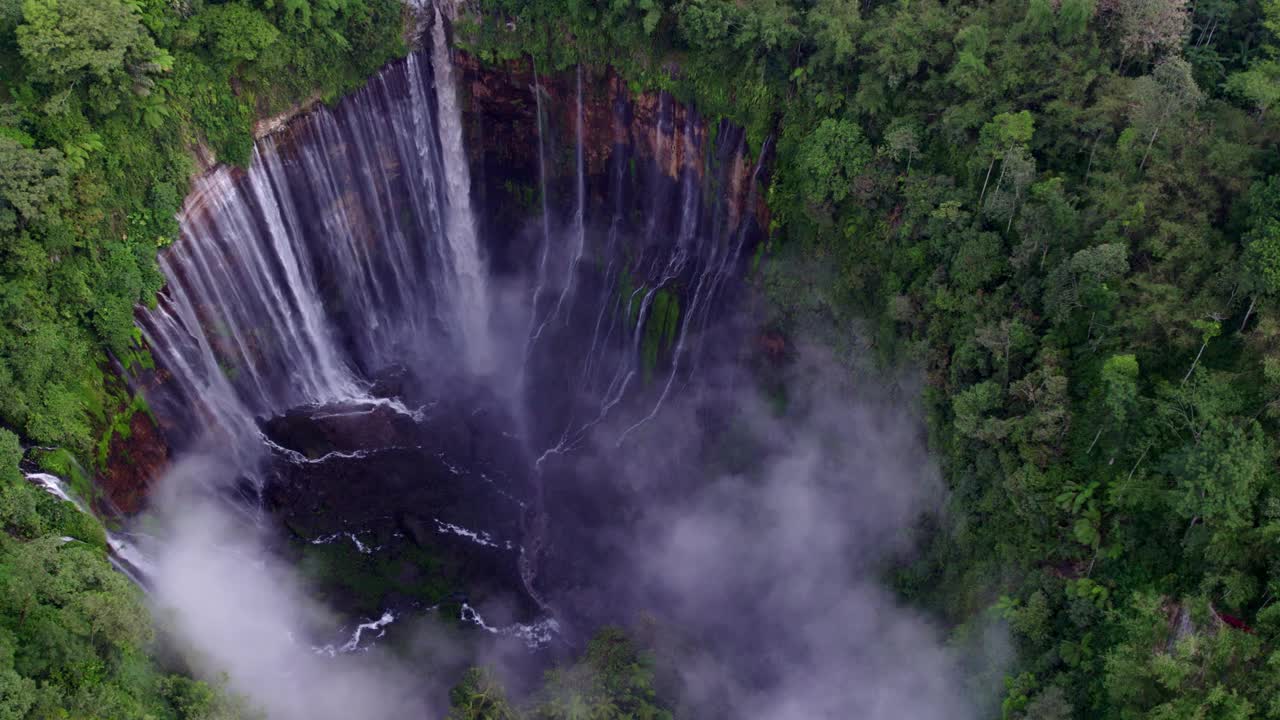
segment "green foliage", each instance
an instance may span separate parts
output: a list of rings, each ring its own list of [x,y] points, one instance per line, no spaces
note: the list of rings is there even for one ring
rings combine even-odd
[[[56,717],[112,718],[144,720],[236,718],[246,716],[238,701],[200,682],[165,674],[146,656],[154,636],[140,590],[108,564],[103,529],[95,518],[27,482],[17,468],[24,453],[15,435],[0,428],[0,717],[21,720]]]
[[[89,475],[79,465],[104,462],[113,437],[128,434],[130,416],[147,408],[105,372],[114,357],[127,365],[147,359],[132,319],[138,303],[152,303],[163,281],[154,255],[178,235],[176,216],[194,170],[193,149],[202,143],[221,159],[243,163],[250,157],[253,119],[317,96],[332,99],[358,85],[383,63],[404,51],[400,0],[173,2],[154,0],[0,0],[0,426],[0,718],[229,718],[245,716],[243,706],[202,683],[163,674],[147,656],[152,634],[137,590],[109,567],[104,530],[94,518],[27,483],[16,468],[22,454],[17,438],[59,450],[31,450],[31,460],[69,480],[81,498],[92,498]]]
[[[1228,611],[1248,622],[1279,624],[1280,567],[1272,559],[1280,525],[1275,436],[1280,427],[1280,297],[1280,188],[1273,150],[1280,138],[1274,98],[1280,1],[1109,0],[872,3],[765,1],[588,4],[555,0],[491,0],[465,42],[487,59],[533,55],[541,69],[610,62],[636,87],[660,87],[747,127],[750,138],[777,137],[769,199],[774,231],[762,280],[780,324],[801,333],[812,314],[874,327],[877,358],[923,365],[930,438],[950,490],[947,516],[925,538],[925,558],[901,571],[903,592],[961,627],[1000,595],[1018,647],[1003,712],[1010,718],[1238,717],[1280,713],[1267,659],[1277,652],[1273,628],[1253,635],[1212,617]],[[1201,598],[1191,648],[1168,642],[1173,602],[1166,598]]]
[[[200,14],[200,35],[218,62],[229,65],[256,60],[279,40],[280,32],[263,13],[240,1],[223,5],[212,6]]]
[[[1258,716],[1260,688],[1250,682],[1248,669],[1261,664],[1261,641],[1254,636],[1230,630],[1205,601],[1193,599],[1176,605],[1153,593],[1135,593],[1128,608],[1115,616],[1123,638],[1105,656],[1107,696],[1121,717],[1196,718],[1241,720]]]
[[[636,88],[667,89],[711,118],[726,117],[745,126],[752,150],[777,137],[769,201],[776,227],[762,279],[783,322],[799,323],[811,313],[870,322],[879,360],[921,364],[931,440],[950,490],[948,511],[905,576],[904,592],[959,626],[1001,596],[1020,652],[1009,669],[1007,717],[1234,717],[1280,713],[1274,680],[1280,570],[1273,561],[1280,520],[1274,437],[1280,421],[1280,319],[1275,315],[1280,259],[1275,73],[1280,17],[1278,1],[1174,0],[949,3],[770,0],[617,1],[486,0],[457,36],[485,61],[532,56],[541,73],[578,63],[611,64]],[[247,161],[252,119],[314,96],[335,98],[399,50],[400,6],[393,0],[243,0],[179,3],[108,0],[0,0],[0,420],[30,441],[63,444],[86,458],[126,399],[111,396],[101,371],[104,348],[123,358],[137,352],[129,314],[159,286],[153,252],[176,234],[172,219],[192,170],[187,147],[201,141],[226,161]],[[546,717],[660,717],[643,654],[611,640],[555,676],[533,713]],[[7,485],[0,506],[13,544],[37,542],[51,522],[22,483]],[[459,703],[476,717],[511,716],[489,678],[470,675]],[[40,690],[0,667],[0,688],[16,707],[38,708]],[[679,317],[670,301],[645,332],[653,363]],[[1227,610],[1258,629],[1249,634],[1220,619]],[[169,698],[197,697],[174,685]]]
[[[30,223],[40,220],[48,208],[54,206],[66,189],[66,179],[63,171],[61,151],[51,148],[39,150],[24,145],[20,140],[0,135],[0,231],[14,232],[20,223]],[[30,140],[29,136],[23,135],[24,139]]]
[[[133,324],[134,307],[152,302],[162,283],[154,253],[177,236],[176,215],[193,171],[192,147],[203,143],[221,160],[245,163],[251,153],[253,119],[316,96],[332,98],[354,87],[388,59],[404,51],[399,0],[322,0],[281,4],[259,0],[177,3],[125,0],[3,0],[0,13],[0,420],[31,442],[64,446],[88,462],[94,444],[110,438],[112,409],[130,403],[121,388],[108,387],[103,369],[112,355],[122,360],[139,355],[139,335]]]
[[[173,60],[167,52],[159,48],[144,26],[137,6],[121,0],[23,0],[23,22],[16,30],[17,42],[28,69],[28,80],[46,85],[51,95],[47,107],[57,112],[68,102],[67,93],[80,92],[95,110],[105,113],[117,109],[124,93],[148,94],[154,85],[153,75],[171,69]]]
[[[522,716],[511,705],[501,684],[487,668],[470,668],[461,680],[450,692],[450,705],[449,720],[517,720]]]
[[[678,295],[664,288],[656,291],[645,326],[641,357],[645,383],[650,381],[657,366],[660,352],[669,350],[673,347],[680,325],[680,308]]]
[[[853,192],[856,179],[861,175],[872,157],[871,148],[857,123],[829,118],[822,121],[812,132],[802,154],[796,158],[796,170],[802,178],[802,192],[808,202],[820,206],[841,202]]]
[[[301,545],[300,573],[317,589],[319,597],[341,602],[355,612],[367,615],[377,615],[385,607],[389,597],[410,598],[427,606],[442,603],[457,587],[457,581],[446,565],[447,555],[439,548],[411,546],[396,555],[362,553],[352,542],[338,542]]]
[[[531,713],[531,717],[546,720],[577,720],[581,718],[652,720],[671,720],[671,714],[658,703],[653,686],[654,674],[652,658],[638,649],[620,629],[606,628],[597,633],[590,643],[583,659],[572,667],[553,670],[548,675],[541,699]]]
[[[1267,114],[1280,100],[1280,61],[1272,60],[1258,61],[1247,70],[1233,74],[1228,80],[1227,89],[1233,96],[1255,111],[1260,119],[1264,118]]]
[[[578,661],[571,665],[558,667],[547,672],[543,686],[532,698],[527,706],[518,706],[509,701],[499,681],[488,668],[471,668],[450,692],[450,720],[671,720],[672,714],[659,703],[654,687],[655,678],[654,659],[619,628],[607,627],[597,632]]]

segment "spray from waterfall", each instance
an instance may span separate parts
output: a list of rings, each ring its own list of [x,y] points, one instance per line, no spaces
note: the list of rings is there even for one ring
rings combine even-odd
[[[468,148],[447,25],[451,9],[442,1],[420,27],[429,47],[385,68],[352,97],[294,120],[280,134],[259,140],[247,169],[219,168],[199,178],[181,216],[182,238],[160,260],[168,283],[158,307],[139,312],[140,326],[185,420],[205,434],[198,448],[217,460],[175,472],[168,485],[207,482],[218,491],[241,490],[256,514],[242,528],[221,503],[231,492],[193,492],[168,506],[170,531],[190,543],[165,554],[166,585],[175,603],[188,601],[181,552],[205,552],[211,537],[232,546],[240,530],[271,536],[270,522],[318,497],[333,501],[324,514],[360,504],[314,481],[323,473],[346,489],[349,475],[409,447],[341,447],[351,429],[381,440],[404,424],[466,446],[451,475],[493,482],[480,471],[500,435],[520,464],[497,492],[514,491],[505,533],[494,532],[499,503],[486,502],[463,524],[436,523],[504,555],[503,586],[520,595],[522,617],[508,619],[476,599],[467,606],[476,625],[493,628],[520,627],[530,614],[552,623],[558,616],[539,580],[555,558],[557,473],[545,461],[579,451],[601,429],[607,446],[621,441],[676,397],[700,357],[702,336],[741,278],[743,248],[756,236],[742,207],[756,204],[755,177],[746,193],[743,133],[726,125],[712,136],[695,113],[663,93],[631,106],[625,96],[613,98],[612,141],[601,165],[593,141],[606,118],[589,99],[590,73],[579,66],[572,77],[532,76],[533,109],[512,136],[538,141],[514,159],[512,177],[492,178],[492,146]],[[362,493],[397,499],[436,481],[418,464],[387,461],[388,477],[361,477]],[[328,415],[336,405],[365,408],[378,404],[401,411],[394,421],[378,412],[368,426],[333,425],[291,443],[279,435]],[[393,530],[369,526],[400,512],[394,509],[359,527],[338,523],[297,537],[350,539],[361,555],[377,553]],[[187,620],[192,637],[219,647],[199,612],[239,627],[220,607],[195,608]],[[490,199],[523,190],[537,182],[534,206],[486,207]],[[227,564],[223,570],[257,592],[263,576]],[[184,532],[185,516],[209,518],[211,536]],[[354,626],[366,638],[387,628],[373,613]],[[448,502],[476,502],[480,492],[468,487]],[[269,553],[256,541],[245,544],[244,554]],[[491,327],[518,328],[509,337],[489,332]],[[524,101],[527,80],[511,91]],[[244,457],[226,464],[225,448]],[[379,611],[406,617],[400,607]]]
[[[453,281],[461,297],[453,303],[461,325],[470,367],[475,372],[483,374],[491,369],[494,361],[489,333],[490,304],[485,272],[481,257],[471,202],[470,174],[463,139],[461,114],[458,107],[452,60],[444,26],[444,11],[438,7],[432,31],[432,54],[447,203],[447,235],[453,267]]]

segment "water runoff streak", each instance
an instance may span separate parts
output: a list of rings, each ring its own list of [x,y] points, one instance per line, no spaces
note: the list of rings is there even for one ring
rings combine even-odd
[[[470,182],[448,48],[438,14],[433,46],[381,71],[365,88],[333,109],[320,108],[292,124],[285,133],[260,139],[246,171],[219,166],[200,178],[181,215],[182,238],[161,256],[161,265],[168,282],[156,309],[142,313],[139,324],[160,365],[172,373],[187,402],[228,433],[293,407],[361,399],[376,372],[420,353],[468,358],[455,368],[484,371],[490,359],[488,289],[469,198]]]
[[[518,136],[538,140],[524,177],[478,177],[486,193],[474,196],[470,163],[493,149],[482,144],[468,152],[445,11],[425,10],[427,47],[381,70],[363,89],[331,108],[320,107],[256,143],[247,169],[217,166],[198,178],[180,216],[182,236],[159,260],[167,282],[156,307],[139,311],[139,325],[162,373],[156,412],[235,460],[221,487],[256,524],[273,513],[293,519],[293,533],[315,545],[346,538],[362,554],[379,554],[383,545],[449,536],[490,580],[512,575],[543,613],[531,624],[484,619],[470,604],[464,619],[494,633],[523,637],[526,628],[554,629],[556,616],[539,589],[540,566],[552,551],[557,510],[548,483],[572,481],[564,465],[549,471],[546,460],[570,455],[600,432],[606,448],[625,442],[685,385],[714,344],[706,341],[741,280],[760,227],[753,221],[762,164],[748,162],[745,133],[726,122],[712,128],[665,93],[636,99],[621,91],[600,104],[598,77],[581,67],[569,78],[522,74],[515,90],[535,113]],[[538,201],[510,227],[487,227],[500,208],[486,207],[506,180],[536,186]],[[392,622],[386,614],[357,625],[350,647]],[[396,386],[391,371],[404,371],[429,388]]]

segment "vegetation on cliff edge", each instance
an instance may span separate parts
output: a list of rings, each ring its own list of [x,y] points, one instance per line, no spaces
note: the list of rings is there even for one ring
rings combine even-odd
[[[923,365],[931,442],[951,491],[947,518],[921,520],[922,560],[894,574],[901,595],[949,619],[958,638],[994,615],[1008,622],[1017,650],[1000,713],[1004,718],[1280,717],[1275,665],[1280,659],[1280,492],[1275,435],[1280,426],[1280,112],[1280,3],[1275,0],[911,0],[629,0],[587,4],[568,0],[485,0],[464,36],[472,49],[490,61],[532,56],[540,73],[585,63],[612,64],[637,86],[666,88],[711,116],[726,116],[746,126],[754,149],[776,137],[770,203],[775,225],[765,279],[779,326],[802,334],[813,316],[865,330],[832,341],[852,345],[861,334],[886,365]]]

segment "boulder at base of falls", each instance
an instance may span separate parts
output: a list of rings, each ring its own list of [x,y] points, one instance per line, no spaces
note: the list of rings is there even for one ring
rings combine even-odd
[[[411,413],[398,404],[377,401],[296,409],[264,423],[264,431],[274,444],[263,496],[265,508],[285,530],[282,552],[293,559],[327,604],[352,616],[368,616],[389,608],[401,610],[423,609],[461,596],[469,602],[508,607],[521,622],[536,618],[536,604],[525,594],[519,568],[522,521],[531,493],[523,471],[525,460],[501,413],[476,408],[470,403],[433,403]]]
[[[264,422],[263,430],[271,441],[310,459],[316,459],[330,453],[347,453],[380,449],[418,446],[422,440],[422,432],[412,411],[388,402],[356,402],[295,409]]]

